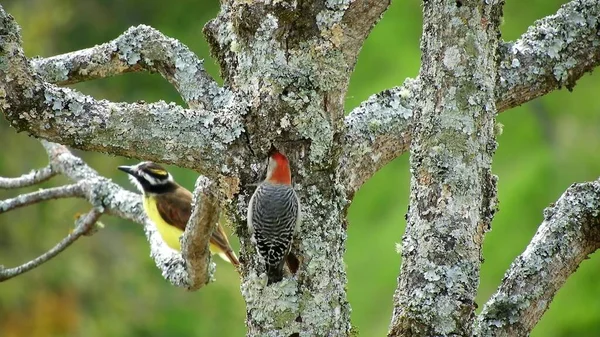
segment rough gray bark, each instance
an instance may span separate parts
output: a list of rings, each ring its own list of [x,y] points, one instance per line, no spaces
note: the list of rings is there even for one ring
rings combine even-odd
[[[94,187],[86,200],[112,214],[143,224],[156,264],[171,283],[193,289],[205,284],[213,270],[205,246],[212,221],[223,204],[233,219],[241,242],[242,294],[246,300],[248,336],[344,336],[350,334],[350,310],[345,291],[345,213],[355,191],[381,167],[411,147],[412,182],[409,221],[403,249],[405,260],[399,280],[390,335],[470,335],[474,320],[473,303],[479,275],[481,242],[495,210],[495,180],[489,169],[495,145],[493,130],[495,110],[504,110],[574,81],[598,64],[598,16],[600,5],[590,0],[573,1],[551,16],[535,24],[516,44],[500,46],[497,39],[502,4],[497,1],[427,1],[424,5],[423,66],[419,78],[374,96],[344,118],[343,103],[350,75],[363,42],[390,2],[365,0],[332,1],[223,1],[219,15],[205,26],[205,32],[226,84],[221,88],[205,73],[201,61],[182,44],[146,26],[134,27],[107,44],[51,58],[29,60],[23,55],[17,24],[0,8],[0,109],[17,130],[77,148],[170,163],[202,171],[194,193],[205,201],[194,207],[198,227],[185,233],[184,255],[169,250],[142,213],[139,198],[100,177],[61,145],[47,144],[53,170]],[[249,241],[244,218],[253,184],[262,179],[263,161],[272,144],[291,159],[294,184],[303,205],[303,223],[292,250],[301,260],[299,272],[267,288],[263,265]],[[99,101],[58,85],[142,70],[157,71],[178,89],[188,108],[162,102],[129,104]]]
[[[496,148],[494,129],[496,111],[494,94],[497,70],[497,48],[503,1],[436,1],[424,2],[424,24],[421,42],[422,64],[419,79],[421,83],[414,120],[415,124],[411,146],[411,193],[406,232],[402,244],[402,265],[394,298],[394,311],[389,336],[470,336],[475,307],[475,298],[478,285],[483,235],[490,227],[496,208],[496,179],[491,172],[492,156]]]
[[[385,1],[343,1],[333,2],[284,2],[274,3],[255,1],[250,3],[224,2],[218,16],[205,26],[205,33],[221,68],[222,75],[229,88],[245,99],[249,106],[245,124],[248,145],[258,160],[264,158],[272,143],[287,154],[292,163],[295,186],[302,203],[303,222],[293,251],[303,259],[297,276],[265,288],[264,270],[250,243],[244,222],[247,205],[251,191],[243,184],[264,178],[255,172],[241,173],[242,188],[235,208],[242,250],[243,264],[242,294],[246,300],[248,336],[288,336],[295,333],[304,336],[347,335],[350,328],[349,316],[350,310],[345,293],[346,275],[343,260],[345,238],[344,211],[348,201],[343,187],[338,183],[335,170],[340,146],[339,139],[344,132],[343,115],[343,101],[349,78],[362,42],[389,2]]]

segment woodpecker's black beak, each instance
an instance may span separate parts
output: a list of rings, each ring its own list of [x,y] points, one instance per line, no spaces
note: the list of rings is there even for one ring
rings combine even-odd
[[[133,171],[134,173],[132,166],[119,166],[118,169],[129,174],[132,174],[133,176]]]

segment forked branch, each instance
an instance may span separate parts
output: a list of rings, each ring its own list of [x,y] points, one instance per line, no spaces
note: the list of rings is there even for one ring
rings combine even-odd
[[[10,211],[14,209],[27,206],[44,201],[55,199],[75,197],[84,197],[85,187],[82,183],[73,184],[59,187],[45,189],[25,194],[9,199],[0,201],[0,214]]]
[[[192,290],[198,289],[210,281],[214,270],[214,264],[210,263],[209,257],[204,255],[210,235],[200,238],[208,230],[213,228],[217,221],[210,223],[218,214],[218,210],[215,210],[214,187],[206,178],[200,177],[194,192],[198,205],[193,207],[192,214],[184,235],[184,242],[183,255],[167,246],[158,232],[155,225],[148,219],[143,211],[140,195],[124,190],[119,186],[104,178],[88,166],[79,158],[75,156],[64,146],[43,141],[44,146],[56,170],[74,181],[101,180],[101,184],[97,184],[87,200],[94,205],[100,201],[107,213],[142,224],[148,241],[150,245],[151,256],[162,273],[163,277],[176,286]],[[217,213],[211,215],[193,216],[205,211],[209,212],[213,211]],[[185,243],[191,240],[197,240],[196,244],[190,245]]]
[[[600,64],[600,6],[597,0],[576,0],[563,5],[556,13],[536,22],[531,28],[516,41],[501,44],[498,49],[500,64],[497,78],[496,105],[498,112],[502,112],[562,87],[573,88],[577,80]],[[412,100],[419,89],[418,80],[407,79],[403,85],[385,91],[371,97],[356,108],[346,117],[345,124],[348,131],[339,167],[349,192],[353,193],[368,179],[382,167],[408,150],[414,129],[413,112],[416,103]]]
[[[238,139],[244,131],[243,115],[246,108],[246,102],[230,95],[212,96],[214,89],[199,90],[198,86],[203,80],[189,78],[198,74],[202,78],[201,64],[189,54],[175,56],[167,53],[174,42],[146,27],[139,27],[126,34],[118,45],[118,62],[126,64],[143,56],[146,63],[158,62],[160,50],[164,50],[164,70],[170,62],[175,62],[173,79],[182,82],[177,84],[183,97],[191,102],[206,93],[208,100],[215,98],[210,109],[187,109],[160,101],[155,103],[118,103],[95,99],[70,88],[61,88],[46,82],[35,72],[22,50],[19,28],[13,18],[0,6],[0,58],[0,110],[15,129],[52,141],[86,150],[140,158],[165,163],[175,163],[181,166],[198,170],[209,176],[214,176],[238,155],[244,156],[247,150]],[[83,63],[96,57],[106,61],[111,48],[111,44],[86,50],[80,55],[76,53],[63,56],[64,66],[83,67]],[[143,53],[123,43],[134,43],[141,32],[153,34],[165,43],[152,52]],[[47,70],[53,67],[59,67],[60,61],[47,61],[42,72],[56,81],[55,70]],[[177,141],[172,140],[174,133],[178,137]],[[188,87],[194,80],[196,87]],[[146,44],[138,48],[150,47]]]
[[[142,224],[149,243],[152,257],[165,278],[174,285],[193,290],[198,289],[210,281],[214,271],[214,264],[210,262],[208,242],[217,222],[219,213],[216,187],[205,177],[199,177],[194,194],[195,205],[183,239],[183,255],[167,246],[156,229],[155,225],[148,220],[142,209],[141,199],[139,195],[127,191],[107,179],[102,177],[62,145],[41,141],[48,154],[53,174],[63,174],[75,183],[74,184],[37,191],[0,202],[0,213],[46,200],[58,198],[77,197],[85,199],[94,207],[91,212],[79,218],[75,230],[49,251],[37,258],[19,267],[0,270],[0,281],[8,279],[30,270],[44,263],[64,250],[82,235],[88,233],[102,212]],[[29,182],[42,175],[30,174],[16,179],[20,182]],[[15,185],[14,181],[7,178],[0,181],[10,181],[10,185]],[[49,175],[45,172],[44,177]]]
[[[222,105],[224,101],[231,98],[231,94],[227,89],[220,87],[217,83],[204,69],[203,62],[186,46],[177,40],[170,38],[153,28],[145,25],[140,25],[131,28],[112,41],[86,49],[47,58],[36,58],[31,60],[31,67],[48,82],[60,85],[65,85],[132,72],[146,71],[159,73],[174,86],[184,100],[190,107],[206,109],[210,109]]]

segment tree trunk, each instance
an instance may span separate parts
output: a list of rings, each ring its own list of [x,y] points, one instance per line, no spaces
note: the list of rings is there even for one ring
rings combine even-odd
[[[396,292],[394,313],[389,336],[466,336],[470,334],[475,307],[475,298],[479,280],[483,234],[489,229],[496,207],[496,179],[491,172],[492,156],[496,147],[494,128],[496,110],[494,93],[497,69],[497,49],[502,2],[460,1],[425,1],[424,6],[424,27],[421,45],[422,53],[422,66],[419,78],[421,85],[415,116],[416,125],[411,146],[411,193],[406,232],[404,236],[402,252],[403,261]]]
[[[346,336],[350,330],[350,308],[345,291],[347,281],[343,257],[345,246],[345,219],[348,197],[336,170],[339,159],[344,131],[344,97],[360,45],[354,38],[364,38],[381,13],[387,6],[387,2],[371,7],[366,6],[367,1],[357,1],[353,4],[343,2],[331,5],[325,2],[269,3],[256,2],[250,3],[233,2],[223,6],[219,15],[205,26],[205,32],[226,83],[247,106],[245,141],[256,159],[240,158],[244,163],[239,166],[242,190],[236,204],[230,208],[236,213],[236,228],[242,244],[243,274],[241,289],[247,305],[248,336],[289,336],[295,333],[304,336]],[[292,177],[302,205],[302,226],[296,237],[293,252],[302,258],[297,276],[265,288],[264,270],[249,239],[245,224],[245,215],[252,188],[247,186],[264,178],[264,171],[252,171],[250,164],[265,157],[272,144],[286,154],[292,163]],[[359,26],[358,13],[366,12],[366,27]],[[359,36],[348,36],[352,28]]]

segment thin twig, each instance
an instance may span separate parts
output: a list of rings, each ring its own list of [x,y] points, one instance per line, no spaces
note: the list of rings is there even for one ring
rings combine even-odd
[[[56,245],[45,253],[38,257],[20,266],[8,269],[4,269],[0,266],[0,282],[2,282],[19,275],[31,270],[50,260],[68,247],[80,237],[88,232],[97,221],[102,213],[93,208],[91,211],[77,219],[75,230],[62,240]]]
[[[82,183],[76,183],[74,184],[46,189],[26,194],[20,195],[14,198],[8,199],[0,202],[0,214],[4,213],[11,210],[47,200],[54,199],[74,197],[85,197],[84,187]]]
[[[45,181],[53,177],[57,174],[50,165],[41,169],[32,171],[19,177],[14,178],[0,177],[0,188],[5,189],[19,188],[31,186]]]

